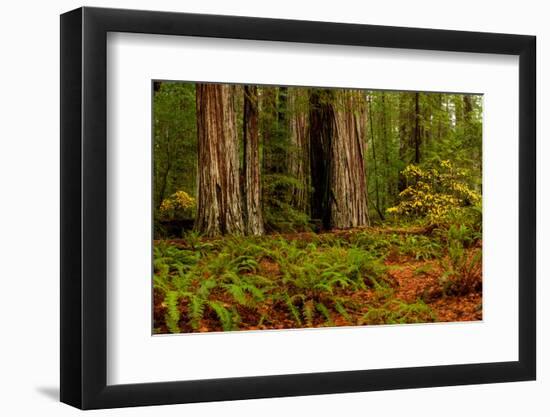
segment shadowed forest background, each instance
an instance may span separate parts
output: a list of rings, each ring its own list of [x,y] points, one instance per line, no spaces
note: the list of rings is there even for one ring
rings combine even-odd
[[[480,95],[169,82],[154,82],[153,109],[154,135],[154,333],[170,333],[481,320],[482,316],[481,212],[482,172],[482,99]]]

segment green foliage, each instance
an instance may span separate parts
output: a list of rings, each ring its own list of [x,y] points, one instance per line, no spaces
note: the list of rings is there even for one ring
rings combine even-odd
[[[365,231],[362,231],[352,234],[349,239],[350,244],[354,245],[368,252],[374,256],[380,258],[382,258],[386,256],[395,242],[395,238],[391,235],[373,233],[370,229]]]
[[[160,242],[155,247],[155,290],[164,297],[163,329],[162,322],[156,322],[157,332],[232,330],[278,326],[292,322],[297,327],[313,327],[352,324],[386,324],[428,322],[437,320],[435,313],[422,301],[411,303],[399,299],[383,259],[392,252],[406,259],[420,262],[437,259],[443,272],[440,279],[443,294],[458,295],[481,289],[481,257],[477,218],[472,207],[467,209],[473,212],[453,215],[452,221],[470,219],[469,224],[453,224],[438,227],[432,236],[404,232],[406,228],[399,229],[400,233],[383,233],[370,228],[349,233],[303,234],[300,239],[287,239],[282,236],[250,237],[232,237],[216,239],[204,239],[193,233],[186,234],[187,241],[179,243],[179,248]],[[422,264],[414,271],[414,275],[433,275],[435,262]]]
[[[441,264],[444,272],[440,278],[441,285],[445,294],[455,294],[462,295],[474,291],[480,290],[482,283],[482,254],[480,249],[467,250],[475,243],[475,238],[476,234],[469,228],[463,225],[457,226],[454,225],[449,228],[447,237],[448,253],[448,257],[441,260]]]
[[[299,181],[290,175],[276,174],[263,174],[264,206],[265,206],[264,215],[264,219],[267,230],[270,231],[286,233],[307,231],[311,231],[310,217],[305,213],[295,208],[292,203],[293,192],[298,189],[303,189],[304,185]]]
[[[165,296],[165,301],[167,312],[165,318],[167,327],[171,333],[180,333],[179,322],[180,318],[179,301],[179,293],[176,291],[168,291]]]
[[[464,228],[464,233],[468,233],[470,243],[474,243],[482,238],[482,209],[481,204],[475,204],[477,205],[459,208],[449,211],[445,217],[439,222],[441,231],[445,234],[453,226],[461,228]]]
[[[235,330],[236,326],[240,320],[239,314],[235,312],[228,309],[221,303],[217,301],[209,301],[208,306],[214,311],[218,318],[221,324],[224,331]]]
[[[185,219],[194,218],[194,210],[196,206],[196,200],[184,191],[181,190],[174,193],[162,201],[159,211],[159,218],[163,220]]]
[[[481,196],[470,188],[465,181],[466,171],[462,169],[455,169],[449,161],[440,161],[437,166],[424,169],[415,165],[408,165],[402,173],[406,180],[408,185],[399,195],[400,201],[398,205],[387,209],[387,213],[407,216],[426,217],[432,222],[436,222],[443,218],[451,211],[456,208],[478,204],[481,200]]]
[[[154,287],[164,295],[166,308],[165,323],[168,331],[175,332],[184,323],[194,330],[200,330],[206,322],[216,321],[222,330],[234,330],[239,328],[242,314],[255,322],[272,321],[265,306],[284,305],[290,318],[299,326],[332,325],[336,316],[348,321],[352,320],[355,305],[348,297],[356,291],[388,288],[385,265],[374,254],[343,239],[335,239],[324,237],[309,242],[279,238],[228,238],[204,242],[193,234],[187,234],[189,240],[184,245],[195,250],[178,248],[162,243],[155,246],[155,270]]]
[[[160,87],[153,95],[154,127],[153,160],[154,175],[153,192],[155,210],[159,209],[162,202],[165,198],[179,190],[187,190],[190,196],[194,196],[196,191],[196,144],[195,85],[191,84],[175,82],[161,82]]]
[[[423,235],[407,235],[400,241],[399,248],[399,252],[404,255],[412,256],[417,260],[428,260],[440,257],[442,253],[442,249],[440,243],[435,240]]]
[[[464,180],[471,190],[481,191],[482,113],[482,96],[455,94],[400,92],[368,91],[369,121],[367,127],[367,139],[369,143],[367,151],[368,184],[371,218],[375,220],[383,216],[387,208],[396,206],[399,202],[399,192],[403,191],[407,186],[401,172],[411,163],[423,167],[437,165],[439,161],[450,160],[453,166],[464,170],[466,174]],[[415,144],[415,130],[418,126],[418,154]]]
[[[423,302],[407,303],[396,298],[395,281],[387,272],[400,260],[412,264],[426,261],[441,268],[441,286],[446,294],[463,294],[481,289],[481,249],[482,218],[481,197],[481,97],[473,95],[370,91],[361,92],[360,112],[369,111],[362,129],[368,145],[364,154],[370,215],[379,227],[314,235],[316,219],[310,219],[311,177],[309,147],[297,144],[297,118],[304,128],[302,140],[308,141],[308,119],[312,104],[311,89],[261,86],[259,90],[259,113],[261,204],[265,228],[269,236],[203,239],[197,232],[185,232],[174,246],[161,241],[154,244],[154,297],[162,299],[155,317],[155,332],[230,330],[296,325],[313,327],[327,325],[423,322],[437,319]],[[155,236],[180,238],[181,230],[188,230],[195,214],[198,180],[195,84],[175,82],[156,82],[153,97],[154,149],[154,220]],[[242,159],[243,106],[242,88],[237,86],[234,105],[239,151]],[[318,92],[320,105],[333,100],[333,90],[321,88]],[[414,275],[434,276],[434,269],[426,264],[416,268]],[[406,231],[413,225],[421,230],[429,225],[430,233]],[[335,107],[336,111],[347,111],[349,106]],[[392,234],[390,226],[402,229]],[[301,171],[295,169],[299,162],[303,165]]]
[[[399,324],[422,323],[437,321],[437,317],[430,307],[426,305],[423,301],[418,300],[414,303],[409,304],[397,299],[391,299],[380,307],[370,309],[361,319],[361,323],[369,325],[376,324]]]

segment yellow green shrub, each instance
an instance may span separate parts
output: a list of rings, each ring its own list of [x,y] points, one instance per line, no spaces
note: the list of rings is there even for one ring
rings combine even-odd
[[[178,191],[173,194],[167,198],[162,201],[159,212],[162,219],[171,219],[191,216],[192,212],[196,205],[196,200],[184,191]]]
[[[399,204],[386,210],[390,214],[395,214],[418,217],[427,217],[431,220],[438,220],[445,216],[452,210],[456,208],[480,204],[482,195],[471,189],[467,183],[467,170],[456,168],[448,161],[444,160],[439,162],[435,167],[423,168],[412,164],[407,166],[402,172],[408,186],[399,194]]]

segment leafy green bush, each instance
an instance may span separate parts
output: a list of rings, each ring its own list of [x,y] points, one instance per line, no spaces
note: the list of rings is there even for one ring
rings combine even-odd
[[[194,210],[196,206],[196,200],[184,191],[181,190],[174,193],[162,201],[158,212],[160,220],[188,219],[194,217]]]
[[[468,186],[466,170],[456,168],[448,161],[440,161],[436,166],[424,168],[410,164],[401,172],[407,182],[407,186],[399,195],[400,201],[398,205],[387,209],[387,213],[418,217],[426,217],[433,222],[437,222],[455,208],[469,206],[480,203],[482,197]]]

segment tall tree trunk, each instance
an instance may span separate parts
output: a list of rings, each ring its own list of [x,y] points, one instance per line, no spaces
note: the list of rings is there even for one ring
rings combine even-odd
[[[288,163],[289,134],[290,134],[289,130],[290,126],[288,116],[288,87],[279,87],[277,90],[277,118],[276,135],[277,137],[275,150],[274,170],[276,173],[283,174],[288,172],[287,161]]]
[[[391,197],[392,186],[391,175],[389,168],[390,164],[388,146],[389,137],[388,132],[388,125],[391,126],[391,113],[388,112],[388,108],[392,106],[387,106],[385,93],[381,93],[381,111],[382,133],[383,150],[384,164],[384,179],[385,183],[383,204],[384,210],[388,205],[388,201]],[[388,123],[388,118],[390,119]]]
[[[306,104],[307,96],[301,89],[290,89],[288,97],[290,109],[290,145],[288,155],[288,171],[297,181],[299,185],[293,188],[292,195],[292,205],[297,209],[303,212],[307,212],[308,207],[309,187],[309,149],[307,108]]]
[[[376,149],[374,129],[374,120],[372,112],[372,97],[369,95],[367,99],[368,111],[368,124],[370,128],[371,145],[373,160],[373,171],[375,182],[375,208],[381,220],[384,220],[384,216],[381,210],[379,186],[378,163],[376,155]]]
[[[263,235],[264,229],[262,211],[260,197],[260,174],[259,151],[258,110],[258,92],[256,86],[244,86],[243,136],[243,213],[246,233],[250,235]]]
[[[438,143],[441,143],[442,135],[442,117],[441,112],[443,111],[442,108],[443,104],[442,95],[440,92],[437,96],[437,120],[438,124],[437,135],[437,139]]]
[[[346,228],[369,225],[367,203],[365,161],[366,139],[365,131],[366,117],[365,97],[362,92],[356,91],[343,90],[336,93],[335,128],[331,150],[330,196],[331,200],[331,226],[337,228]]]
[[[414,160],[415,164],[420,164],[420,154],[421,134],[420,130],[421,128],[420,123],[420,119],[421,115],[420,112],[419,97],[419,93],[417,92],[414,97],[415,102],[415,106],[414,131],[414,135],[413,139],[415,152],[414,156]]]
[[[277,132],[278,119],[277,106],[277,87],[267,87],[261,88],[260,107],[261,108],[260,131],[262,137],[263,147],[263,160],[262,169],[264,173],[269,175],[275,173],[277,168],[275,153],[277,138],[276,132]]]
[[[399,96],[399,161],[406,161],[410,144],[409,136],[410,124],[410,93],[400,93]],[[401,173],[405,166],[400,166],[398,169],[398,193],[404,190],[407,185],[405,176]]]
[[[314,90],[310,97],[310,137],[311,149],[310,156],[312,179],[314,190],[312,201],[312,214],[322,219],[325,227],[332,228],[347,228],[365,225],[369,223],[367,206],[366,179],[364,160],[366,144],[364,130],[366,113],[363,93],[348,91]]]
[[[166,164],[165,168],[163,172],[159,177],[161,179],[161,183],[158,188],[157,205],[156,209],[160,209],[162,203],[165,198],[168,181],[168,177],[172,168],[172,161],[171,142],[168,140],[166,140],[166,145],[165,154]],[[165,137],[168,135],[166,127],[162,130]],[[159,169],[157,165],[155,170]],[[156,164],[156,158],[155,161]]]
[[[242,217],[239,177],[238,147],[234,106],[234,86],[217,84],[196,84],[196,106],[197,120],[199,176],[197,217],[195,226],[198,231],[208,236],[214,236],[228,234],[243,234],[244,228]]]
[[[470,95],[465,94],[463,97],[464,113],[465,120],[468,124],[471,120],[472,113],[473,109],[472,98]]]
[[[463,98],[459,95],[452,95],[452,100],[454,108],[455,122],[455,130],[456,128],[460,128],[463,126],[464,118]]]
[[[313,189],[311,195],[311,217],[315,220],[320,220],[325,228],[330,228],[329,191],[330,155],[331,145],[334,127],[334,109],[332,104],[334,92],[328,89],[312,89],[310,92],[309,103],[309,119],[310,123],[309,136],[310,150],[309,154],[310,160],[311,184]]]

